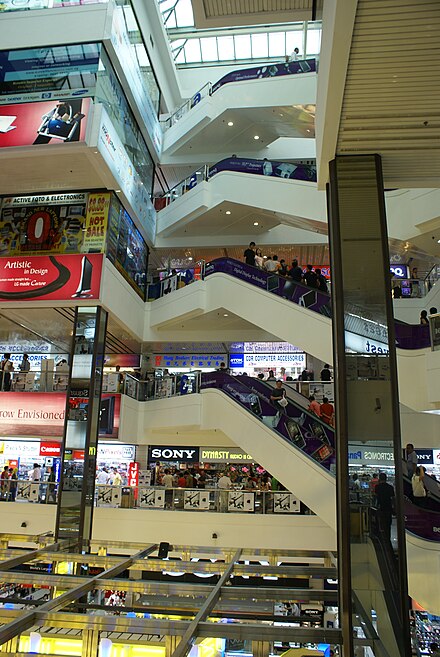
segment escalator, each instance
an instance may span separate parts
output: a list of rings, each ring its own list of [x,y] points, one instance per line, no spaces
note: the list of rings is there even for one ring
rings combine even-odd
[[[328,524],[335,529],[335,435],[333,429],[291,399],[282,413],[278,412],[270,398],[272,387],[257,379],[243,375],[235,377],[220,372],[202,375],[201,392],[211,410],[214,405],[217,413],[214,421],[237,445],[249,453]],[[438,574],[440,555],[440,496],[429,492],[425,508],[415,505],[412,500],[410,480],[406,479],[404,483],[404,507],[408,554],[410,595],[433,613],[440,614],[440,593],[437,577],[431,583],[419,575],[427,569]],[[392,578],[393,574],[384,572],[394,560],[374,529],[371,536],[376,555],[383,579]],[[436,485],[433,479],[428,486]]]

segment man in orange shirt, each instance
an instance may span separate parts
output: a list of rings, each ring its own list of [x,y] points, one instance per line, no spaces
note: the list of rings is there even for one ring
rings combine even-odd
[[[330,403],[327,397],[323,397],[323,403],[320,405],[321,419],[332,427],[334,424],[334,406]]]
[[[312,395],[310,396],[309,397],[309,405],[308,410],[316,415],[316,416],[321,417],[321,408],[320,403],[316,401],[315,397]]]

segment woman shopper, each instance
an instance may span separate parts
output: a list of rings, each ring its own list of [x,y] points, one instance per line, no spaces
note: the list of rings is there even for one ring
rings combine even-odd
[[[264,260],[261,249],[259,248],[257,248],[255,254],[255,264],[258,268],[263,269],[264,269]]]
[[[426,506],[426,490],[424,484],[425,467],[418,465],[411,479],[414,503],[419,506]]]

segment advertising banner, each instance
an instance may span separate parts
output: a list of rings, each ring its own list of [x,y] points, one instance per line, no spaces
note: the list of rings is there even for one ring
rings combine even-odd
[[[149,196],[149,190],[145,188],[144,184],[127,153],[105,110],[101,107],[101,121],[97,147],[139,219],[150,241],[154,242],[156,230],[156,213]]]
[[[52,254],[63,253],[104,253],[110,198],[110,193],[69,192],[65,193],[32,195],[3,198],[1,203],[0,222],[0,234],[3,238],[0,248],[0,255],[40,255],[48,252]]]
[[[220,161],[210,168],[208,173],[209,178],[222,171],[229,171],[247,173],[287,179],[292,179],[316,182],[317,179],[316,166],[299,164],[287,163],[282,162],[256,159],[231,157]]]
[[[273,509],[274,513],[300,513],[300,500],[290,493],[286,491],[287,492],[273,492]]]
[[[116,6],[113,11],[113,20],[111,34],[111,42],[119,59],[131,91],[135,99],[138,108],[146,126],[154,147],[158,155],[160,155],[162,146],[162,129],[158,119],[157,113],[152,103],[149,90],[140,67],[134,46],[127,31],[126,20],[123,6]]]
[[[149,488],[139,488],[139,506],[143,508],[164,508],[165,504],[165,490],[157,490]]]
[[[209,492],[205,491],[196,491],[193,490],[189,491],[184,491],[184,510],[209,510]]]
[[[138,462],[130,462],[128,467],[128,471],[127,476],[128,480],[127,485],[131,487],[137,487],[139,483],[139,474],[140,468]]]
[[[173,368],[193,367],[197,368],[220,367],[221,362],[227,363],[227,354],[190,354],[156,354],[154,357],[154,367]]]
[[[0,105],[0,148],[83,141],[85,140],[87,121],[91,108],[91,98],[80,98],[75,100],[26,103],[7,105]]]
[[[255,507],[255,494],[251,492],[235,491],[228,491],[228,511],[233,512],[233,511],[244,512],[253,512]]]
[[[8,392],[0,392],[0,436],[62,437],[64,425],[66,398],[65,393],[40,393],[36,394]],[[120,395],[102,395],[101,408],[100,435],[105,435],[109,437],[118,437],[120,410]],[[42,455],[40,443],[28,443],[29,447],[36,451],[36,455]],[[127,452],[129,459],[134,461],[134,446],[116,446],[112,449],[130,447],[133,451]],[[83,408],[82,419],[87,419],[87,408]],[[98,450],[98,457],[101,457],[101,445]],[[41,445],[53,445],[52,441]],[[57,456],[47,452],[46,456]]]
[[[89,299],[99,299],[103,261],[103,254],[90,254],[86,255],[36,256],[14,257],[7,257],[0,259],[0,302],[9,302],[33,300],[56,300]]]
[[[230,359],[230,368],[263,367],[305,367],[306,363],[306,355],[303,353],[287,353],[259,354],[234,354]]]
[[[316,72],[316,59],[292,61],[249,68],[234,71],[224,76],[213,85],[211,93],[215,93],[219,88],[228,83],[267,78],[278,77],[292,74]]]
[[[176,462],[195,463],[199,462],[199,447],[178,447],[158,445],[160,446],[149,446],[148,451],[148,463],[165,462]]]
[[[27,92],[41,92],[69,90],[71,95],[81,77],[97,73],[99,65],[100,44],[92,43],[87,43],[79,45],[68,45],[5,51],[0,51],[0,95],[18,95],[17,102],[24,102],[20,95]],[[42,97],[51,98],[50,93]],[[17,0],[23,4],[27,0]]]

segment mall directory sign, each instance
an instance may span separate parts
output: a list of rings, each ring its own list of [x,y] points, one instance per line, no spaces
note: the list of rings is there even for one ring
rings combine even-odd
[[[87,299],[99,299],[103,264],[103,254],[89,254],[87,255],[30,256],[0,258],[0,303],[34,300],[69,301]]]
[[[0,256],[35,255],[69,253],[103,253],[105,249],[109,209],[111,196],[109,192],[81,192],[73,192],[4,197],[0,203]]]

